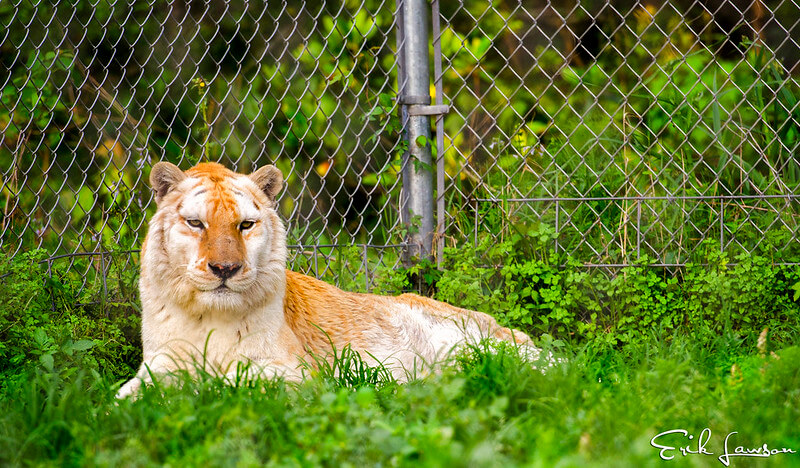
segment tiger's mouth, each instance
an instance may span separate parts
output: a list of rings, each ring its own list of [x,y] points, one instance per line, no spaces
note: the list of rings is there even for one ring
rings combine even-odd
[[[225,281],[219,282],[210,282],[206,281],[202,282],[196,281],[192,281],[194,288],[200,291],[208,293],[219,293],[232,292],[233,290]]]
[[[245,293],[258,279],[249,274],[239,275],[233,278],[224,279],[214,278],[216,281],[198,274],[193,274],[189,273],[188,279],[193,287],[199,291],[217,296],[224,296]]]
[[[224,280],[220,285],[210,291],[215,294],[240,294],[247,288],[237,283],[232,284],[228,284],[228,280]]]

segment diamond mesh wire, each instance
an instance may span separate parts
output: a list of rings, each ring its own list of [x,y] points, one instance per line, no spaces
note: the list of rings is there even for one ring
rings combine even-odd
[[[281,210],[287,222],[293,265],[329,277],[347,273],[347,268],[334,274],[315,268],[325,256],[354,244],[366,246],[376,254],[352,264],[352,276],[383,263],[383,251],[397,243],[398,144],[399,134],[393,123],[395,77],[393,4],[370,0],[356,5],[319,3],[128,1],[91,2],[4,2],[0,7],[0,63],[0,114],[3,223],[0,229],[1,248],[10,254],[41,245],[57,256],[112,251],[136,251],[144,235],[147,216],[155,207],[146,176],[155,161],[169,160],[186,169],[198,161],[213,160],[245,173],[262,164],[275,163],[284,173],[287,187],[281,195]],[[84,275],[100,268],[86,263]]]
[[[315,2],[112,0],[52,3],[18,0],[0,3],[0,208],[0,248],[11,256],[40,245],[87,279],[132,266],[130,258],[117,265],[113,253],[136,253],[154,205],[145,177],[153,163],[166,159],[186,168],[201,160],[219,161],[242,172],[270,162],[281,168],[287,181],[280,207],[288,225],[292,267],[349,286],[369,290],[374,269],[396,267],[405,239],[398,215],[403,144],[397,106],[396,5],[386,0]],[[514,234],[547,234],[548,246],[587,265],[612,266],[648,259],[658,265],[684,265],[708,242],[734,254],[768,249],[781,253],[781,261],[797,261],[799,163],[795,154],[800,136],[797,74],[800,51],[797,40],[798,5],[793,1],[655,2],[508,2],[435,2],[433,18],[442,28],[432,39],[441,50],[442,67],[433,67],[431,95],[451,108],[438,125],[439,239],[454,247],[490,234],[500,241]]]
[[[800,117],[796,74],[800,51],[797,40],[798,5],[792,1],[764,2],[569,2],[442,3],[440,40],[445,64],[440,80],[452,111],[445,117],[444,174],[448,205],[442,229],[446,244],[453,245],[491,233],[498,241],[518,235],[549,239],[545,246],[589,266],[621,266],[644,261],[661,266],[680,266],[698,259],[702,246],[713,244],[733,257],[760,251],[777,252],[776,262],[797,262],[799,164],[796,155]]]

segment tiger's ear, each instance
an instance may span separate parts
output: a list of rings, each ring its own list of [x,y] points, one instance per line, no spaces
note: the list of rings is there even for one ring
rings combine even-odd
[[[265,165],[249,175],[250,179],[257,184],[260,189],[266,194],[269,200],[274,202],[283,185],[283,176],[279,169],[272,165]]]
[[[150,174],[150,183],[155,193],[156,202],[159,203],[176,185],[187,177],[185,173],[178,167],[171,163],[162,161],[154,165]]]

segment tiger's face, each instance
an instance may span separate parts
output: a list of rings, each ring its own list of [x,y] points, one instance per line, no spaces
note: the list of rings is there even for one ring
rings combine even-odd
[[[249,175],[237,174],[218,164],[204,162],[185,172],[172,164],[161,162],[153,167],[150,179],[156,194],[158,209],[151,222],[144,256],[158,259],[158,265],[152,279],[161,283],[164,293],[188,310],[200,313],[209,310],[240,311],[269,299],[282,285],[281,280],[286,261],[285,230],[276,212],[275,197],[282,187],[282,174],[273,166],[266,166]],[[145,276],[143,259],[143,282]]]

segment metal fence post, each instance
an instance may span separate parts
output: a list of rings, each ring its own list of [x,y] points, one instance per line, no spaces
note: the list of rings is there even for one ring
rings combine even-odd
[[[398,92],[401,116],[405,131],[405,137],[408,147],[403,157],[401,208],[401,220],[408,229],[408,247],[403,258],[407,263],[416,258],[431,258],[434,224],[433,169],[432,164],[430,114],[419,108],[430,107],[429,32],[429,4],[424,0],[397,0],[398,28]]]
[[[442,81],[443,77],[442,62],[440,17],[439,0],[433,0],[431,5],[432,11],[433,46],[434,52],[434,71],[435,105],[440,107],[440,114],[436,116],[435,122],[436,128],[436,235],[435,243],[436,247],[436,257],[437,267],[441,267],[444,251],[445,199],[444,201],[445,191],[444,138],[444,114],[450,109],[444,106]]]

